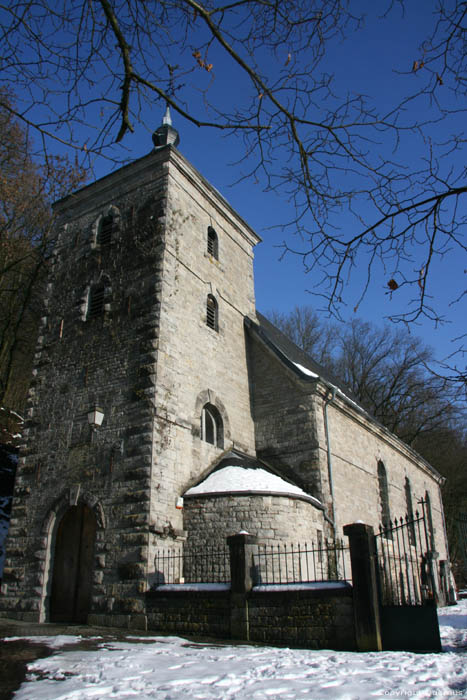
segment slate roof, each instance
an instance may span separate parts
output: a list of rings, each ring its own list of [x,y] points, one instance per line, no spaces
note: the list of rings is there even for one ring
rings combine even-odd
[[[392,435],[389,430],[382,425],[376,418],[363,407],[351,390],[330,372],[297,346],[281,331],[263,315],[257,311],[256,315],[259,323],[255,323],[251,318],[245,318],[245,326],[259,337],[276,355],[279,359],[303,380],[312,382],[320,380],[331,387],[335,388],[340,396],[352,404],[369,419]],[[430,471],[440,480],[444,479],[435,468],[413,449],[396,436],[393,436],[405,445],[406,449],[410,451],[419,462],[423,462]],[[296,366],[298,364],[317,376],[314,378],[306,374]]]
[[[259,312],[256,313],[259,325],[254,323],[250,318],[246,320],[247,327],[254,331],[275,353],[288,367],[297,373],[302,379],[306,377],[302,371],[296,366],[298,364],[315,374],[319,379],[336,388],[362,410],[366,412],[357,399],[350,388],[300,348],[262,314]]]

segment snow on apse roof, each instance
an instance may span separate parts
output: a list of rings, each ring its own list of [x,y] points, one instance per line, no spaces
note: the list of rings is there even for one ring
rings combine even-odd
[[[249,492],[271,493],[297,496],[320,505],[319,501],[295,485],[286,481],[278,476],[260,468],[249,468],[238,466],[225,466],[209,475],[204,481],[188,490],[184,495],[186,496],[216,493]]]

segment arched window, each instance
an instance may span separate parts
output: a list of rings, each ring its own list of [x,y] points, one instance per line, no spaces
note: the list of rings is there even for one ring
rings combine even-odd
[[[218,260],[218,237],[215,230],[209,225],[207,233],[207,250],[208,254]]]
[[[410,480],[406,476],[405,481],[405,489],[406,508],[408,524],[408,530],[409,540],[410,544],[415,545],[415,532],[414,517],[412,501],[412,496]]]
[[[213,405],[208,403],[203,407],[201,417],[201,438],[202,440],[218,447],[223,448],[224,437],[223,436],[223,424],[221,416],[217,408]]]
[[[112,240],[112,236],[116,229],[116,222],[112,214],[107,214],[109,215],[103,217],[100,222],[99,225],[97,237],[97,243],[101,246],[107,246],[111,244]]]
[[[87,318],[93,318],[102,315],[105,309],[105,298],[106,288],[104,283],[99,283],[92,286],[89,291],[87,310]]]
[[[382,461],[379,461],[377,470],[378,476],[378,481],[382,523],[384,528],[390,528],[391,526],[390,510],[389,505],[389,494],[386,470]]]
[[[206,323],[208,327],[218,332],[218,305],[216,300],[213,295],[207,295],[206,312]]]

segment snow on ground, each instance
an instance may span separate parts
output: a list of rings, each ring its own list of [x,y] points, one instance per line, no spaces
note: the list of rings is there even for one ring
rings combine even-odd
[[[439,654],[420,654],[401,652],[358,653],[280,648],[244,645],[194,643],[177,637],[128,637],[125,641],[101,642],[98,651],[74,650],[69,646],[67,651],[55,651],[52,656],[29,663],[28,678],[14,696],[15,700],[82,700],[108,698],[123,700],[177,700],[186,698],[196,700],[299,700],[303,698],[314,700],[362,700],[373,698],[415,697],[420,698],[467,698],[467,599],[457,606],[441,609],[439,613],[444,652]],[[40,637],[57,648],[57,638],[68,645],[71,637]]]
[[[451,606],[439,609],[438,614],[443,650],[447,651],[456,650],[460,650],[464,652],[466,665],[467,665],[467,599],[463,599],[455,606]]]

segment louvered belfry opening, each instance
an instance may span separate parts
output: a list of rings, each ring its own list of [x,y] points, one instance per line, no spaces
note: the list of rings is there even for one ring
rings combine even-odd
[[[88,308],[87,317],[92,318],[101,315],[104,311],[105,285],[101,284],[92,287],[89,294]]]
[[[208,327],[214,330],[218,331],[218,306],[216,300],[213,295],[208,295],[207,299],[206,310],[206,323]]]
[[[208,227],[207,242],[207,250],[208,254],[218,260],[218,238],[216,233],[214,229],[210,226]]]
[[[100,224],[97,243],[102,246],[107,246],[111,244],[112,240],[112,235],[114,231],[114,218],[110,213],[110,215],[103,217]]]

